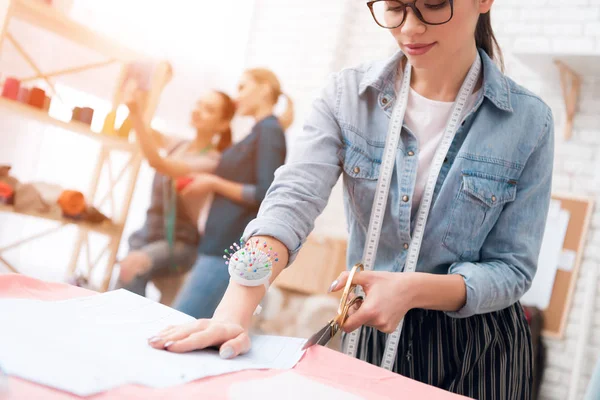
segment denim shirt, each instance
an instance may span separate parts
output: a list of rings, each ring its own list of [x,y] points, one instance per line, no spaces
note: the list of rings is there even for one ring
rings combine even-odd
[[[551,110],[541,99],[515,83],[503,74],[485,52],[479,49],[482,59],[483,85],[473,109],[467,112],[449,150],[437,181],[416,270],[425,273],[462,275],[466,284],[467,300],[463,309],[447,314],[458,318],[501,310],[517,302],[530,286],[536,270],[550,199],[554,149],[554,128]],[[247,226],[244,239],[254,235],[273,236],[288,247],[292,261],[314,227],[314,221],[326,205],[332,188],[343,173],[345,209],[349,234],[347,261],[348,268],[361,261],[390,117],[396,99],[394,85],[402,53],[398,52],[391,59],[341,71],[333,75],[313,106],[302,133],[292,147],[288,163],[280,168],[256,219]],[[404,125],[399,144],[374,270],[403,272],[414,223],[412,201],[418,162],[418,139]]]
[[[273,181],[275,172],[278,168],[284,164],[286,157],[286,143],[284,131],[276,117],[271,115],[257,122],[252,129],[251,133],[238,143],[230,147],[223,153],[215,174],[227,180],[243,184],[243,202],[237,202],[219,194],[215,194],[206,223],[205,232],[198,249],[199,254],[222,256],[224,250],[229,248],[235,242],[239,241],[246,225],[251,221],[256,218],[260,205]],[[226,268],[224,261],[222,268]],[[253,199],[247,198],[254,195]]]

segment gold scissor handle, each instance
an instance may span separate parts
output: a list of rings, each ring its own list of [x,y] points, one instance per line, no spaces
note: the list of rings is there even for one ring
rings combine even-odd
[[[348,302],[348,298],[350,294],[355,288],[357,285],[353,283],[354,276],[359,270],[364,272],[364,266],[360,263],[353,266],[349,274],[342,296],[338,309],[338,314],[335,320],[340,327],[342,326],[346,319],[349,309],[358,302],[363,300],[362,296],[355,297],[355,298]]]

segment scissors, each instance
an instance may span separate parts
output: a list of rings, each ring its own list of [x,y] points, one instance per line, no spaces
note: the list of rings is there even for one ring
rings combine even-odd
[[[320,345],[325,346],[337,333],[342,327],[348,316],[348,312],[352,306],[364,300],[363,296],[358,296],[349,301],[348,298],[351,292],[353,292],[357,285],[352,282],[355,275],[359,270],[364,272],[364,267],[361,263],[354,265],[351,270],[346,283],[338,309],[337,315],[331,320],[320,330],[309,338],[301,350],[304,350],[314,345]]]

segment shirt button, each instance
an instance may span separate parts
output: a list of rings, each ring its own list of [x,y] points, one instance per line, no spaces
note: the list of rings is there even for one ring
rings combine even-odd
[[[360,173],[360,169],[359,167],[355,167],[353,171],[354,171],[355,174],[359,174]]]
[[[492,202],[496,202],[497,199],[495,195],[491,195],[493,196],[491,198]]]
[[[404,243],[403,247],[405,250],[409,249],[409,244],[408,243]]]
[[[385,105],[388,103],[388,99],[387,98],[383,98],[382,100],[382,104]]]
[[[409,200],[409,196],[405,195],[402,197],[402,201],[404,202],[408,202]]]
[[[408,156],[412,156],[410,157],[414,156],[415,153],[413,151],[409,151],[408,154]]]

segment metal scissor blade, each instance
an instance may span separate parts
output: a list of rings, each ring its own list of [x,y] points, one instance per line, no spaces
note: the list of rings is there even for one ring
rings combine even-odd
[[[332,336],[332,325],[333,321],[331,321],[320,330],[309,338],[301,350],[304,350],[316,344],[320,345],[324,345],[328,343]]]

